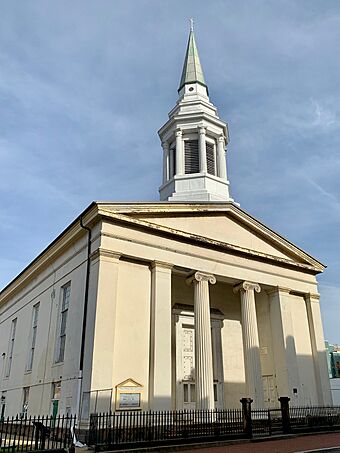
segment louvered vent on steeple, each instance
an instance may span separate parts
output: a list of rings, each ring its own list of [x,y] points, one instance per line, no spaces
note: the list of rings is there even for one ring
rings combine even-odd
[[[207,172],[212,175],[215,175],[215,159],[214,146],[212,143],[208,142],[206,142],[206,146],[207,166]]]
[[[184,142],[185,160],[185,174],[199,173],[199,159],[198,140],[187,140]]]

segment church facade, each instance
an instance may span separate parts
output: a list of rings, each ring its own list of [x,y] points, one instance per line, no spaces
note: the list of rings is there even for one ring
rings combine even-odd
[[[15,279],[0,293],[1,415],[65,413],[77,413],[86,418],[89,413],[113,410],[139,410],[202,409],[238,407],[240,398],[251,397],[255,408],[275,407],[279,396],[289,396],[292,405],[332,405],[316,275],[325,269],[321,263],[243,211],[230,195],[226,169],[225,150],[228,140],[228,125],[220,119],[215,106],[210,101],[198,54],[193,31],[191,29],[179,91],[179,99],[159,133],[163,149],[163,180],[160,189],[160,203],[93,203]]]

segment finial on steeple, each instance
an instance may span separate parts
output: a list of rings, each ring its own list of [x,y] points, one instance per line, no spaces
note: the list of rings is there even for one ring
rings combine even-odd
[[[190,32],[193,32],[194,30],[194,19],[192,18],[189,19],[190,23]]]

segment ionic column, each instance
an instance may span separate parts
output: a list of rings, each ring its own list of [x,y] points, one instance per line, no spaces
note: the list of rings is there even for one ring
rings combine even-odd
[[[170,163],[169,150],[169,146],[168,142],[162,142],[163,154],[163,184],[164,184],[169,180],[170,176]]]
[[[250,282],[245,281],[234,288],[234,292],[240,292],[241,300],[241,310],[242,330],[244,353],[244,358],[246,382],[247,394],[246,396],[253,399],[255,408],[264,408],[264,398],[261,367],[260,356],[258,331],[255,302],[255,290],[258,294],[261,290],[260,285]]]
[[[216,278],[211,274],[201,272],[197,272],[187,281],[194,284],[194,314],[195,336],[195,373],[196,395],[196,409],[214,409],[213,371],[212,343],[211,336],[210,308],[209,297],[209,283],[216,284]]]
[[[204,127],[200,127],[199,130],[199,167],[200,173],[207,173],[207,167],[206,146],[206,128]]]
[[[223,136],[222,135],[218,138],[217,147],[217,156],[218,170],[217,174],[220,178],[225,179],[227,179],[226,161],[225,156],[225,141]]]
[[[175,134],[176,138],[176,175],[183,175],[184,173],[184,168],[183,161],[184,163],[183,154],[183,149],[182,132],[181,130],[177,130]]]
[[[318,397],[318,404],[322,406],[331,405],[332,403],[332,398],[331,394],[326,352],[321,316],[319,301],[319,294],[308,293],[305,297],[307,315],[313,359]]]

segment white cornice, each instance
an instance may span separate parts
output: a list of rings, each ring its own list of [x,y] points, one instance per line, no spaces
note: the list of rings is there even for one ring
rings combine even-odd
[[[233,202],[193,203],[169,202],[160,202],[116,203],[105,203],[103,202],[98,205],[105,206],[110,206],[118,213],[130,215],[136,215],[140,214],[144,215],[153,214],[178,214],[221,213],[225,212],[230,214],[254,231],[261,235],[262,237],[267,238],[273,243],[277,245],[282,249],[288,251],[308,263],[319,272],[322,272],[326,266],[280,235],[266,226],[246,212]]]
[[[108,217],[148,229],[173,235],[190,241],[194,241],[211,246],[216,246],[232,252],[241,253],[257,259],[262,259],[273,262],[284,264],[318,273],[323,271],[325,266],[297,247],[250,216],[238,207],[231,203],[195,204],[186,204],[162,203],[152,204],[148,203],[143,205],[139,204],[130,204],[130,208],[126,211],[118,209],[114,212],[111,210],[99,205],[99,214]],[[297,256],[306,263],[297,262],[287,258],[283,258],[216,240],[150,222],[129,217],[134,214],[168,214],[172,212],[177,213],[230,212],[234,217],[240,220],[250,228],[277,245],[282,249],[288,251],[293,255]]]

